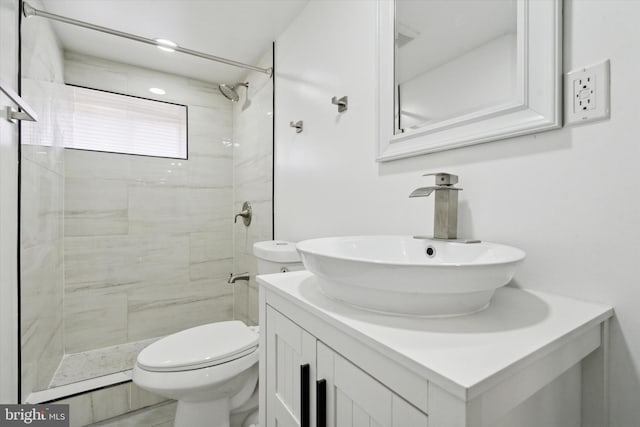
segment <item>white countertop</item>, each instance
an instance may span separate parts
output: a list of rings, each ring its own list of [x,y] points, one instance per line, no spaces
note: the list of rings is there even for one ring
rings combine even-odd
[[[267,289],[276,293],[350,335],[429,379],[445,380],[462,389],[468,395],[498,374],[503,374],[520,361],[586,331],[613,315],[612,307],[541,292],[505,287],[498,289],[489,308],[479,313],[460,317],[434,319],[388,315],[366,311],[331,299],[321,294],[314,275],[306,271],[258,276],[258,282]]]

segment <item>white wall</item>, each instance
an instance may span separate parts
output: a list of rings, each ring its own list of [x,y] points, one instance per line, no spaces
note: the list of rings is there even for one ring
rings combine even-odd
[[[18,157],[18,126],[6,121],[5,107],[14,104],[0,91],[0,105],[2,109],[0,116],[0,362],[0,403],[18,403],[18,344],[17,261]],[[7,83],[13,90],[17,92],[18,68],[18,27],[19,3],[15,0],[0,0],[0,51],[2,55],[0,62],[0,80]]]
[[[376,1],[332,1],[324,0],[312,1],[276,42],[276,63],[275,238],[297,240],[320,236],[375,233],[424,234],[432,232],[433,199],[407,199],[409,193],[427,180],[419,175],[426,172],[445,171],[460,175],[461,197],[460,220],[461,235],[519,246],[529,255],[516,277],[515,285],[613,304],[617,315],[611,330],[611,426],[620,427],[636,426],[640,417],[640,285],[640,200],[639,144],[637,140],[640,88],[637,84],[640,2],[620,0],[565,0],[565,71],[610,57],[612,64],[612,120],[381,164],[376,164]],[[329,101],[333,95],[349,95],[349,110],[340,116]],[[304,120],[305,132],[298,134],[287,124],[292,120]]]

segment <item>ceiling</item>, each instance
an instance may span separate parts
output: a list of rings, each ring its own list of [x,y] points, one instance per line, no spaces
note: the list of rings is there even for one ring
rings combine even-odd
[[[308,0],[41,0],[42,8],[35,1],[31,6],[56,14],[152,39],[158,38],[171,40],[182,47],[241,62],[256,65],[272,43],[305,6]],[[64,50],[71,51],[167,72],[216,83],[233,83],[242,79],[247,70],[179,53],[168,53],[146,44],[62,23],[51,21]],[[22,25],[29,25],[29,20],[44,19],[40,17],[29,17]]]

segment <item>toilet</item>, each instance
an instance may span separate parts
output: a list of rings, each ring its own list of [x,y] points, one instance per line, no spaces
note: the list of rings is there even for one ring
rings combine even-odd
[[[296,244],[291,242],[273,240],[275,241],[268,241],[256,242],[253,247],[254,254],[257,260],[257,270],[258,274],[286,273],[292,271],[299,271],[304,269],[301,259],[296,249]]]
[[[133,382],[141,388],[178,402],[174,427],[242,427],[257,426],[259,338],[259,327],[249,326],[239,320],[211,323],[188,329],[165,337],[148,346],[139,353],[133,371]],[[266,274],[302,270],[303,266],[293,243],[280,241],[266,241],[254,243],[254,253],[258,262],[257,274]]]
[[[224,321],[194,327],[165,337],[148,346],[139,353],[133,372],[133,380],[139,387],[178,402],[174,426],[179,427],[230,427],[230,416],[234,410],[242,407],[252,396],[257,388],[259,351],[258,346],[259,335],[257,328],[248,327],[242,321]]]

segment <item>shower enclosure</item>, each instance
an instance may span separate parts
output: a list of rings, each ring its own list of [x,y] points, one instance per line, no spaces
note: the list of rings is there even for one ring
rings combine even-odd
[[[254,241],[272,239],[272,212],[273,84],[270,76],[273,48],[266,49],[259,65],[238,75],[237,81],[234,100],[222,95],[215,74],[205,80],[169,72],[161,66],[152,68],[69,49],[60,33],[61,26],[31,10],[36,17],[22,18],[21,95],[38,112],[39,122],[21,124],[21,392],[23,403],[63,402],[87,408],[82,423],[91,423],[160,402],[155,396],[145,395],[130,383],[130,370],[139,350],[160,337],[204,323],[234,319],[257,324],[257,288],[255,282],[255,261],[250,250]],[[145,46],[168,63],[188,60],[180,51],[199,52],[173,46],[174,53],[163,52],[152,46]],[[249,227],[232,221],[245,200],[253,205],[253,221]],[[230,272],[250,271],[252,281],[226,284]],[[119,40],[123,49],[139,49],[137,41]],[[206,55],[196,55],[194,67],[206,67]],[[107,393],[112,403],[100,407]],[[43,7],[39,2],[29,2],[37,11]],[[96,29],[80,29],[83,35]],[[223,88],[234,89],[231,80]],[[116,410],[113,401],[123,403]]]

